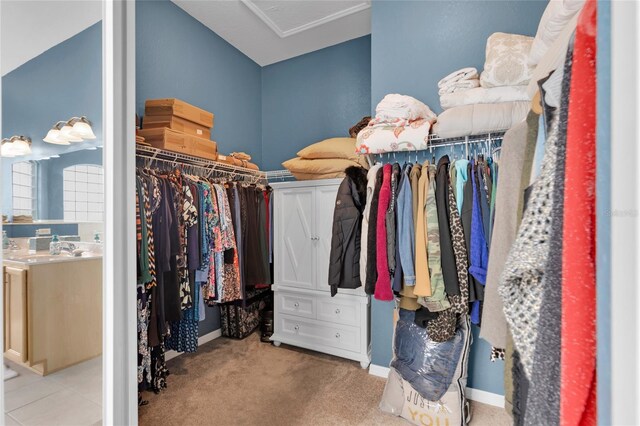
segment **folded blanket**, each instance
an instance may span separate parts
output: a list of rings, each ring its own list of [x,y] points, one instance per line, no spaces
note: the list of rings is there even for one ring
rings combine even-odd
[[[439,95],[472,89],[479,86],[479,76],[476,68],[468,67],[453,72],[442,79],[438,83],[438,91]]]
[[[427,122],[431,124],[435,122],[437,117],[435,115],[427,118],[421,118],[417,120],[411,120],[399,118],[392,119],[384,118],[379,118],[377,117],[370,120],[368,124],[365,128],[386,127],[405,127],[409,126],[414,125],[414,127],[421,126],[423,122]]]
[[[436,114],[432,112],[430,108],[422,102],[412,97],[398,94],[387,94],[376,107],[376,118],[382,121],[386,120],[391,121],[398,119],[403,119],[411,121],[426,118],[431,119],[436,117]]]
[[[443,95],[449,93],[454,93],[468,90],[479,87],[480,83],[478,79],[471,80],[463,80],[446,86],[438,90],[438,95]]]
[[[530,100],[526,86],[501,86],[503,87],[485,88],[480,87],[458,92],[445,94],[440,96],[440,102],[443,109],[449,109],[458,106],[476,104],[490,104],[506,102],[521,101],[526,101]]]
[[[383,125],[367,126],[357,135],[356,151],[360,154],[369,154],[390,152],[403,151],[423,150],[428,148],[428,141],[432,120],[423,119],[410,122],[407,126],[396,126],[391,124]]]
[[[464,105],[449,109],[440,114],[436,123],[433,128],[433,133],[443,138],[449,138],[482,134],[499,131],[504,131],[510,128],[515,124],[523,120],[527,115],[531,105],[530,101],[524,102],[508,102],[492,104],[486,104]]]
[[[438,83],[438,88],[440,89],[444,87],[460,81],[469,80],[477,80],[479,77],[477,69],[472,67],[466,67],[453,72],[441,79]]]

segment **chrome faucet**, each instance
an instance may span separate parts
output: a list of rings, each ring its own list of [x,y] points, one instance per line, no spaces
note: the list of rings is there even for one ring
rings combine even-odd
[[[71,253],[73,253],[76,248],[75,244],[66,241],[62,241],[61,243],[60,241],[60,250],[63,251]]]

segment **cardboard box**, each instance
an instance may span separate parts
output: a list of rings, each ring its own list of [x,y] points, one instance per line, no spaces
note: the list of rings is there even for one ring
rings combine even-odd
[[[214,119],[214,114],[189,104],[183,101],[173,98],[166,98],[164,99],[147,100],[145,103],[145,115],[150,116],[155,116],[159,115],[164,116],[176,116],[195,123],[210,129],[213,127]]]
[[[152,115],[149,116],[144,116],[143,123],[143,127],[146,129],[160,128],[167,127],[171,129],[202,138],[211,139],[211,129],[180,117],[169,115],[160,115],[156,116]]]
[[[217,144],[213,141],[173,130],[165,127],[166,128],[148,129],[143,129],[139,132],[141,136],[145,137],[145,141],[149,143],[154,147],[171,151],[195,156],[212,160],[217,160]]]

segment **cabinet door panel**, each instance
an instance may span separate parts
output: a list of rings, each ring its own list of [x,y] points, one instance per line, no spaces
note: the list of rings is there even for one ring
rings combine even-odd
[[[5,267],[4,294],[5,346],[4,350],[7,357],[15,361],[22,362],[26,362],[28,357],[27,354],[27,273],[25,270],[9,267]]]
[[[318,240],[315,241],[317,250],[317,272],[316,289],[329,292],[330,288],[328,284],[328,271],[330,259],[332,232],[334,210],[338,188],[338,186],[321,186],[316,188],[316,216],[317,234]]]
[[[275,243],[276,266],[275,271],[275,282],[278,284],[304,288],[313,288],[315,281],[314,242],[315,232],[314,219],[315,221],[314,188],[302,188],[278,191],[275,197],[276,216]]]

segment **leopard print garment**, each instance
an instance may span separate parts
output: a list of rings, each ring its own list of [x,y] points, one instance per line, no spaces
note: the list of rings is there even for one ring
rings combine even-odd
[[[468,311],[468,301],[469,297],[468,276],[467,271],[468,265],[464,235],[460,217],[456,206],[456,202],[453,193],[453,188],[449,184],[449,193],[450,227],[460,289],[460,295],[448,295],[448,299],[451,305],[450,308],[438,313],[438,317],[427,324],[427,330],[430,338],[434,341],[439,342],[443,342],[448,340],[454,336],[457,322],[458,315],[466,315]]]
[[[449,184],[449,195],[450,227],[455,260],[456,262],[460,293],[459,295],[449,296],[449,300],[453,311],[457,314],[467,314],[468,310],[469,291],[468,278],[468,261],[464,233],[459,213],[457,209],[456,202],[453,193],[453,188]]]

